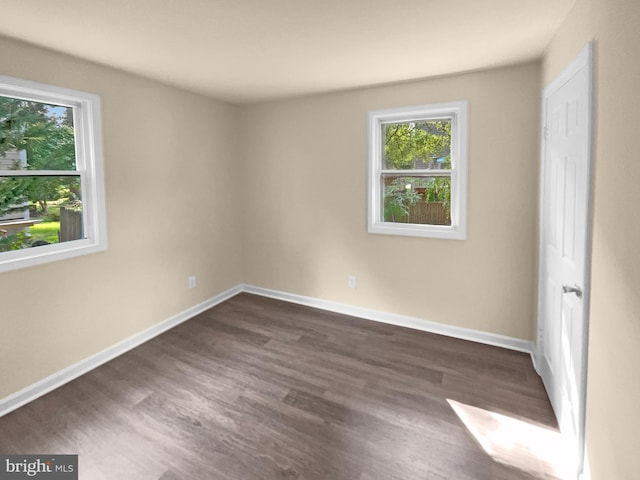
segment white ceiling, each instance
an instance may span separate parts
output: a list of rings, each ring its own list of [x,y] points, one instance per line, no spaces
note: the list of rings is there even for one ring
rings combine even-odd
[[[0,0],[0,34],[5,35],[162,81],[210,96],[237,103],[243,103],[436,76],[526,61],[539,57],[576,0],[101,0]]]

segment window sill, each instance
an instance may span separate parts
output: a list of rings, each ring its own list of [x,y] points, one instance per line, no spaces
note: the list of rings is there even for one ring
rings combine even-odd
[[[98,243],[93,242],[87,239],[78,240],[45,246],[41,246],[7,252],[3,252],[0,263],[0,273],[44,264],[99,252],[107,249],[106,242]]]
[[[395,235],[404,236],[444,239],[461,240],[466,240],[466,232],[461,228],[454,226],[424,225],[416,224],[408,224],[385,222],[378,222],[368,225],[368,233],[375,234]]]

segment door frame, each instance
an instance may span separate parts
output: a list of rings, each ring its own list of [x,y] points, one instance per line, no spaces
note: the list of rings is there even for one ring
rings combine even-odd
[[[592,241],[593,223],[593,165],[594,89],[594,49],[593,42],[589,42],[559,75],[543,90],[542,101],[541,159],[540,182],[538,260],[537,332],[536,345],[536,370],[541,374],[539,370],[544,353],[544,334],[545,324],[543,304],[544,280],[542,275],[544,262],[545,215],[544,216],[546,165],[545,157],[548,128],[546,124],[547,108],[547,99],[582,69],[586,67],[588,76],[587,99],[588,103],[587,122],[587,174],[588,182],[586,194],[586,228],[584,270],[584,276],[582,280],[583,298],[583,316],[581,370],[582,374],[578,386],[578,404],[571,407],[578,408],[577,443],[575,450],[577,454],[573,464],[576,468],[574,478],[584,478],[586,465],[585,438],[586,401],[587,393],[588,345]]]

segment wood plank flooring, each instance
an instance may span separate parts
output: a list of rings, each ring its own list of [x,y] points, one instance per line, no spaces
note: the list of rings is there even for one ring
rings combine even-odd
[[[343,480],[523,480],[556,478],[547,460],[535,456],[532,448],[508,448],[499,454],[483,446],[452,408],[452,402],[478,414],[478,428],[494,435],[501,430],[498,418],[507,418],[546,432],[556,428],[550,405],[528,355],[327,312],[252,295],[241,294],[0,419],[0,453],[79,453],[79,479],[187,480],[320,479]]]

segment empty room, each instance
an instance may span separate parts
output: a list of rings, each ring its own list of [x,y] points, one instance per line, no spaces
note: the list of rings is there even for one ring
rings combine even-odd
[[[640,129],[640,4],[637,0],[439,1],[426,0],[244,0],[66,1],[2,0],[0,48],[0,478],[178,480],[326,479],[335,480],[630,480],[640,478],[640,236],[640,168],[635,137]]]

